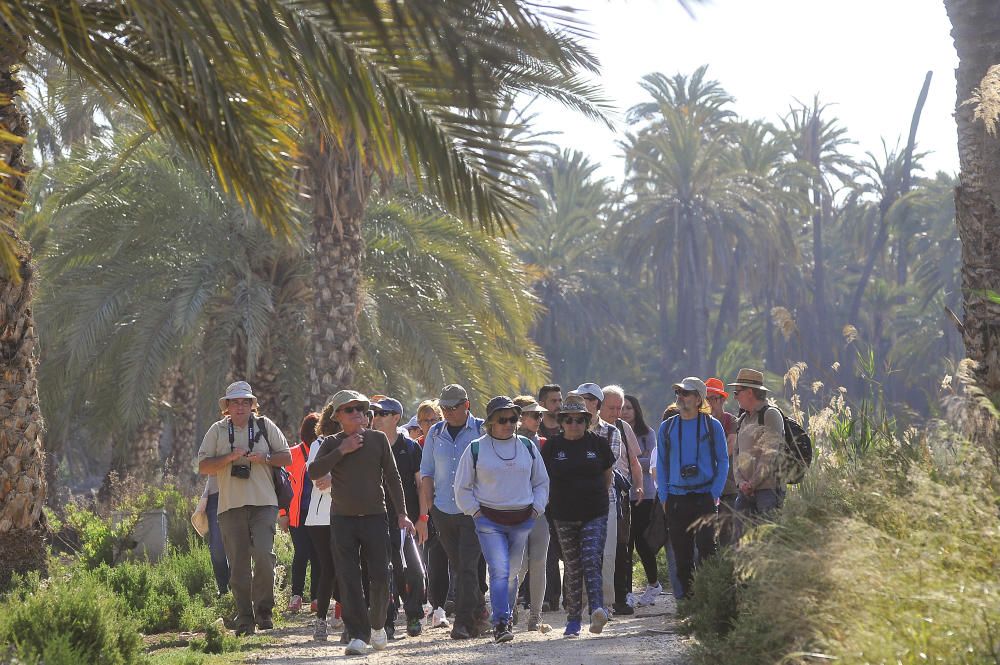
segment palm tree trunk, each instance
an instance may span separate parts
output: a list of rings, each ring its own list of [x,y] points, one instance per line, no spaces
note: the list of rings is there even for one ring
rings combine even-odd
[[[721,353],[726,346],[725,333],[727,329],[732,331],[733,327],[728,325],[739,306],[739,259],[742,249],[742,243],[739,242],[729,258],[728,274],[713,335],[708,365],[708,373],[717,373],[716,363]]]
[[[314,206],[312,233],[314,277],[314,310],[311,318],[312,328],[311,351],[309,358],[309,392],[307,396],[307,409],[319,410],[327,399],[337,390],[351,387],[354,369],[360,350],[360,337],[358,323],[362,300],[364,242],[362,232],[363,216],[372,185],[373,168],[357,154],[358,137],[351,137],[338,145],[318,131],[314,131],[316,141],[306,149]]]
[[[45,569],[45,535],[47,530],[42,511],[46,493],[45,462],[42,439],[43,423],[37,393],[37,342],[31,306],[33,269],[30,247],[12,232],[7,230],[15,244],[18,280],[10,279],[6,273],[0,273],[0,418],[0,589],[9,582],[11,574]],[[23,87],[15,75],[27,52],[27,40],[12,33],[4,22],[0,20],[0,129],[22,138],[28,134],[28,118],[13,102]],[[0,140],[0,159],[17,174],[27,170],[23,144]],[[20,174],[0,178],[0,186],[19,197],[25,191],[25,179]],[[16,209],[0,204],[0,221],[6,229],[15,229]]]
[[[1000,293],[1000,139],[989,135],[981,122],[974,118],[972,106],[964,103],[979,85],[990,67],[1000,62],[1000,4],[993,0],[946,0],[945,5],[953,27],[952,34],[958,55],[956,114],[960,163],[959,185],[956,189],[956,220],[962,245],[962,273],[964,304],[964,339],[967,355],[978,362],[977,379],[988,395],[1000,394],[1000,302],[991,301],[988,292]]]
[[[198,410],[196,388],[184,368],[178,368],[173,373],[170,394],[172,436],[170,449],[167,457],[166,470],[177,479],[178,485],[185,490],[193,490],[201,485],[201,480],[196,472],[195,463],[196,452],[200,443],[197,437],[197,416]]]

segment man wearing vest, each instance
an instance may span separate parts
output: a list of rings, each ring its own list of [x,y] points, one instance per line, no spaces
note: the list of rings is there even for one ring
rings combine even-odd
[[[219,488],[218,512],[220,528],[230,567],[230,585],[237,609],[237,635],[253,634],[256,628],[272,629],[274,566],[276,561],[273,546],[278,509],[272,469],[290,464],[292,460],[286,440],[277,426],[267,418],[256,416],[258,402],[247,382],[239,381],[231,384],[219,402],[220,409],[225,417],[208,428],[198,452],[199,474],[216,476]]]
[[[426,434],[420,468],[420,513],[417,526],[420,543],[426,542],[428,536],[427,523],[429,513],[433,510],[433,520],[453,571],[453,582],[456,594],[455,620],[451,634],[452,639],[470,639],[490,630],[492,626],[486,621],[485,598],[479,584],[479,565],[481,549],[472,517],[463,513],[456,503],[454,486],[459,460],[470,443],[484,434],[482,419],[471,416],[467,392],[461,385],[451,384],[442,389],[439,401],[445,420],[434,424]]]
[[[695,566],[716,551],[713,520],[726,480],[729,466],[726,439],[721,423],[707,413],[707,385],[697,377],[688,377],[673,385],[679,413],[660,424],[657,439],[657,463],[656,468],[658,496],[663,505],[684,599],[690,596]],[[696,544],[698,561],[694,560]]]
[[[735,468],[733,476],[739,490],[736,500],[736,511],[746,516],[765,514],[779,507],[782,499],[782,482],[779,476],[779,465],[784,443],[784,420],[779,410],[768,405],[767,400],[768,389],[763,384],[763,375],[760,371],[744,368],[739,371],[736,381],[728,385],[733,388],[733,395],[744,413],[739,417],[736,433],[734,462]]]

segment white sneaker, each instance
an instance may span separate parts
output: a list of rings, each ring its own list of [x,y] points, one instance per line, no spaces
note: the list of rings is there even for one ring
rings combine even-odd
[[[628,592],[626,598],[626,605],[635,608],[638,602],[638,596],[632,592]]]
[[[609,619],[609,613],[603,608],[598,608],[592,613],[589,631],[594,634],[600,634],[607,623]]]
[[[654,586],[648,586],[641,596],[638,598],[637,605],[639,607],[650,606],[655,605],[657,596],[663,592],[662,584],[658,583]]]
[[[433,612],[430,619],[430,627],[433,628],[441,627],[446,628],[450,627],[450,621],[446,618],[446,613],[443,607],[438,607]]]
[[[328,618],[327,623],[329,628],[334,629],[342,629],[344,626],[343,618],[335,617]]]
[[[351,640],[345,649],[345,655],[363,655],[367,653],[368,645],[363,641],[357,638]]]
[[[374,650],[379,651],[384,650],[388,645],[387,633],[383,627],[372,633],[371,640],[371,645]]]

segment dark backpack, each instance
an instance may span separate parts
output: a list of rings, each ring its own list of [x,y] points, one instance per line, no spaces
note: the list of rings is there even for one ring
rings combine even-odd
[[[811,464],[813,453],[813,446],[810,436],[798,422],[788,417],[777,407],[769,405],[758,411],[758,425],[764,425],[765,413],[769,407],[778,411],[782,418],[785,443],[779,463],[779,476],[787,484],[798,484],[802,482],[806,471]],[[742,421],[746,414],[739,418],[737,426],[737,432]]]
[[[284,467],[271,467],[275,493],[279,509],[289,510],[294,496],[290,480],[290,475]],[[254,443],[258,442],[262,435],[268,447],[270,453],[272,450],[267,431],[266,424],[262,418],[258,417],[255,420],[258,431],[254,438]],[[234,441],[231,433],[230,436],[230,445],[232,446]]]

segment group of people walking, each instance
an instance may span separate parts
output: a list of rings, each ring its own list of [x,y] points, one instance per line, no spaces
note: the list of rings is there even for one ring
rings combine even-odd
[[[494,397],[485,406],[483,419],[473,415],[467,391],[458,384],[447,385],[436,400],[425,400],[405,425],[401,403],[390,397],[343,390],[332,396],[321,412],[307,415],[300,426],[298,443],[290,448],[277,425],[257,412],[257,400],[247,382],[233,382],[219,402],[223,417],[208,429],[198,453],[199,471],[209,477],[205,497],[210,523],[209,538],[220,594],[231,589],[237,609],[236,632],[243,635],[272,626],[276,526],[288,527],[293,545],[290,612],[302,609],[307,564],[312,566],[310,595],[315,640],[326,640],[329,628],[341,628],[347,655],[387,648],[402,608],[410,637],[428,628],[447,627],[453,640],[489,635],[496,643],[513,640],[520,606],[528,610],[526,630],[549,633],[542,613],[566,610],[565,637],[579,637],[586,618],[590,633],[599,634],[614,616],[633,614],[635,607],[655,604],[662,591],[656,559],[660,547],[666,547],[674,596],[688,597],[697,563],[739,538],[738,513],[765,513],[779,506],[783,495],[778,470],[784,424],[779,410],[769,408],[762,373],[744,368],[730,385],[741,411],[739,419],[723,409],[729,395],[720,379],[686,378],[673,385],[675,398],[657,428],[648,424],[638,400],[618,386],[584,383],[564,396],[560,385],[543,385],[536,396]],[[276,470],[287,468],[292,489],[290,505],[279,514]],[[647,579],[644,591],[633,594],[632,557],[637,550]],[[651,538],[656,526],[667,538]]]

